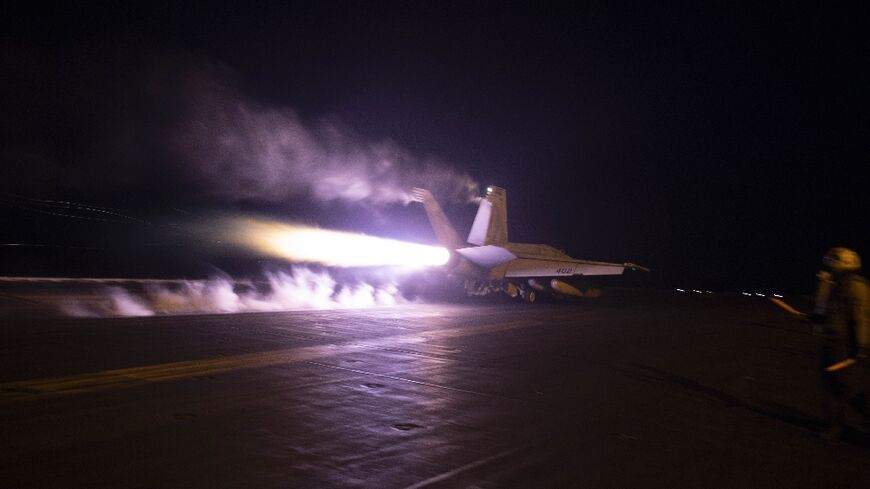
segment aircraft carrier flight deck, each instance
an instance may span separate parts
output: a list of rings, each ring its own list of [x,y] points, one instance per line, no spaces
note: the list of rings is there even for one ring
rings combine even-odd
[[[35,302],[6,288],[2,300],[6,313],[0,332],[0,487],[226,488],[239,487],[395,488],[606,487],[860,487],[870,479],[868,442],[856,433],[848,442],[831,446],[817,437],[824,425],[815,373],[815,340],[809,328],[758,297],[635,290],[609,291],[596,300],[531,305],[514,303],[410,304],[361,310],[277,312],[125,318],[69,318],[41,312]]]

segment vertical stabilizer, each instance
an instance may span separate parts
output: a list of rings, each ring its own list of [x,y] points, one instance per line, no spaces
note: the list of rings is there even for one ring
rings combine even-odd
[[[458,234],[431,193],[427,190],[419,188],[414,188],[412,193],[416,200],[422,203],[438,240],[442,245],[451,249],[458,249],[465,246]]]
[[[468,243],[480,246],[507,243],[508,239],[506,200],[506,190],[500,187],[490,186],[487,190],[487,196],[481,200],[479,208],[468,237]]]

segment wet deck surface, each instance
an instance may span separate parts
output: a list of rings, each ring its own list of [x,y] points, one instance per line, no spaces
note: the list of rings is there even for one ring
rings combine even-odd
[[[99,319],[44,318],[23,313],[4,318],[0,334],[0,487],[110,487],[114,488],[331,487],[863,487],[870,478],[870,450],[862,437],[834,446],[817,438],[822,425],[815,373],[814,340],[806,325],[791,320],[761,299],[722,295],[690,296],[667,292],[638,292],[576,304],[411,305],[361,311],[299,312]]]

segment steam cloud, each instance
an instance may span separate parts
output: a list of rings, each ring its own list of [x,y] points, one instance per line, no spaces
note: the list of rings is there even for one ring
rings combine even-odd
[[[246,98],[230,85],[203,70],[189,72],[185,81],[187,95],[183,101],[187,110],[174,134],[173,147],[185,162],[191,178],[217,197],[233,200],[261,200],[279,202],[295,196],[309,197],[323,202],[340,201],[378,205],[411,202],[410,189],[416,186],[428,188],[444,198],[459,202],[468,202],[478,196],[478,185],[468,175],[433,157],[419,157],[389,139],[376,142],[364,141],[351,130],[333,121],[323,120],[312,124],[305,121],[290,108],[271,108]]]
[[[226,313],[322,309],[361,308],[392,305],[409,302],[400,292],[397,285],[393,282],[376,286],[365,282],[349,285],[340,284],[327,272],[314,270],[304,267],[294,267],[290,273],[279,272],[266,274],[267,292],[260,291],[252,283],[240,291],[233,281],[220,278],[203,281],[185,281],[174,287],[150,284],[146,285],[143,291],[137,292],[121,287],[109,287],[98,301],[73,301],[60,305],[61,312],[72,317],[141,316],[176,314]]]
[[[140,71],[123,74],[114,73],[93,77],[112,81],[108,86],[77,83],[63,88],[73,90],[69,108],[23,100],[10,108],[9,120],[22,120],[25,128],[51,127],[64,137],[51,138],[32,148],[24,137],[22,144],[0,147],[0,189],[10,193],[67,199],[97,196],[106,201],[117,201],[119,195],[129,195],[131,199],[157,195],[172,203],[176,194],[201,203],[241,202],[286,204],[288,200],[348,203],[371,207],[411,202],[410,188],[425,187],[445,200],[463,204],[479,196],[478,184],[466,173],[437,157],[417,154],[389,138],[369,140],[332,117],[303,118],[290,107],[265,105],[240,91],[230,69],[187,55],[160,55],[145,70],[149,75],[142,80]]]

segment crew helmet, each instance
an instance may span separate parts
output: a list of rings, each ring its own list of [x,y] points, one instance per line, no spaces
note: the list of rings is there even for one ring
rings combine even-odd
[[[823,264],[832,271],[839,272],[856,271],[861,268],[861,263],[859,255],[855,251],[842,247],[836,247],[829,250],[823,258]]]

